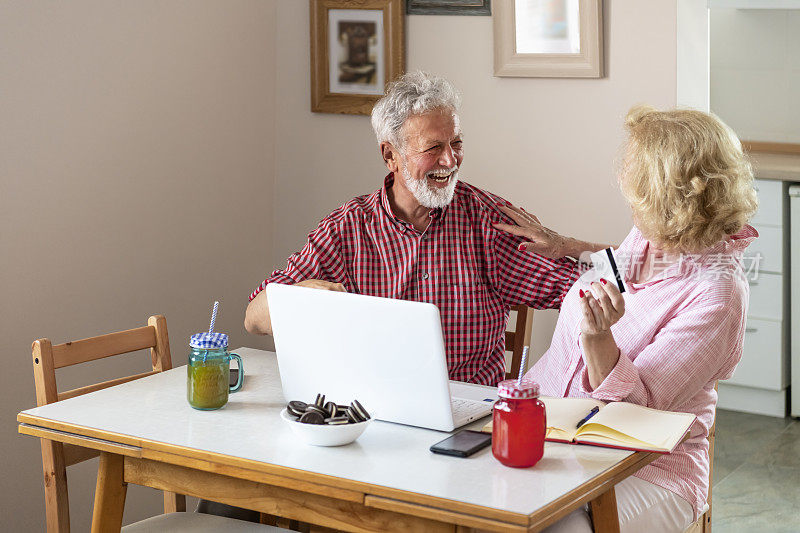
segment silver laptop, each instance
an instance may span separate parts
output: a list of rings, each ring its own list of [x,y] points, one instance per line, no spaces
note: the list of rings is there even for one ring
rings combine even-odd
[[[357,399],[375,419],[444,431],[449,431],[489,414],[496,397],[496,388],[449,381],[445,351],[438,308],[432,304],[366,296],[270,283],[266,289],[283,392],[286,400],[314,401],[318,393],[325,394],[327,399],[342,404]]]

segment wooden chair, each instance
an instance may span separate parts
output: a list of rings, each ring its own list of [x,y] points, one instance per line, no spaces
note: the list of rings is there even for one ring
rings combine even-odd
[[[53,346],[47,338],[37,339],[32,345],[33,365],[37,405],[41,406],[92,392],[158,373],[172,368],[166,321],[165,317],[157,315],[149,318],[147,326],[61,344]],[[79,463],[99,455],[98,451],[42,438],[41,442],[45,495],[47,532],[69,533],[70,527],[66,467]],[[115,379],[63,392],[57,392],[55,369],[150,348],[152,370],[139,374]],[[172,516],[167,514],[186,510],[185,496],[164,491],[164,514],[129,526],[124,530],[147,531],[218,531],[221,523],[227,531],[277,531],[277,528],[217,517],[206,519],[207,515],[195,516],[195,512]],[[198,528],[204,521],[208,523],[208,528]]]
[[[506,331],[505,336],[505,349],[512,352],[512,356],[508,371],[506,373],[505,379],[515,379],[519,377],[520,366],[524,347],[530,345],[532,330],[533,309],[523,305],[513,306],[512,310],[516,311],[515,331]]]
[[[707,509],[701,516],[686,529],[684,533],[711,533],[712,507],[712,490],[713,476],[714,458],[715,436],[716,414],[716,409],[715,407],[714,420],[709,431],[708,441],[709,443],[709,477],[707,503]],[[717,391],[718,383],[715,383],[715,391]]]

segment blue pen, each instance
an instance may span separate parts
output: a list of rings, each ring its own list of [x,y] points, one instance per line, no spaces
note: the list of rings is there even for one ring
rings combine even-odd
[[[579,428],[595,415],[599,412],[599,407],[595,406],[596,407],[592,408],[588,415],[578,422],[575,429]]]

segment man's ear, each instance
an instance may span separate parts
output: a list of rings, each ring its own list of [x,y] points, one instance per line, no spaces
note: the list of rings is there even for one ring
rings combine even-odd
[[[388,169],[393,173],[399,171],[399,153],[390,142],[385,141],[380,143],[381,155]]]

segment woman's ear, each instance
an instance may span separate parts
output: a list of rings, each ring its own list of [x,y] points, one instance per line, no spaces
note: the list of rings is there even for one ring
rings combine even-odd
[[[399,152],[395,149],[391,143],[385,141],[380,143],[381,156],[389,170],[393,173],[399,171]]]

